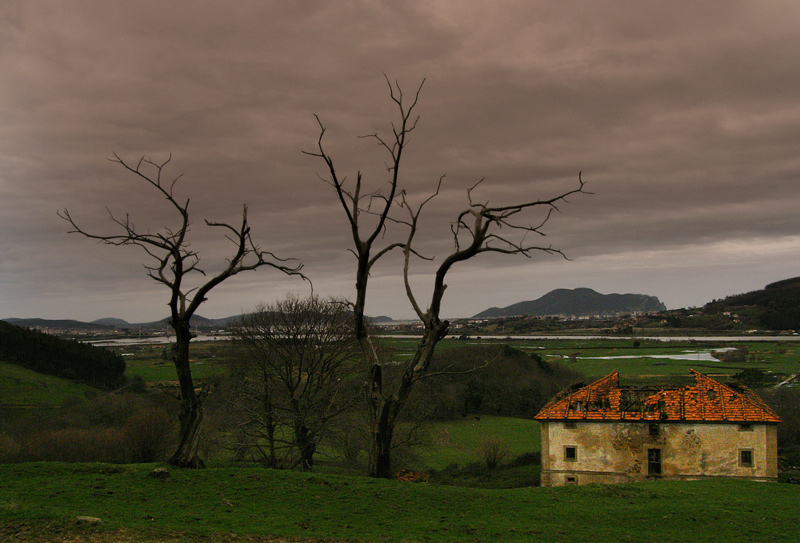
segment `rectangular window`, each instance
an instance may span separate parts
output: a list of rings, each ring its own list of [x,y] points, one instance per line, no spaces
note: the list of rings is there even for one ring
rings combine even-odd
[[[656,423],[650,423],[649,426],[649,435],[652,436],[658,436],[659,434],[659,425]]]
[[[573,421],[568,421],[564,422],[564,428],[567,429],[575,429],[576,427],[576,423]]]
[[[577,461],[577,447],[573,446],[564,446],[564,459],[567,461]]]
[[[566,479],[566,484],[569,485],[577,485],[577,481],[576,477],[572,476],[567,476]]]
[[[739,424],[739,431],[753,431],[753,428],[751,424],[743,423],[745,424]]]
[[[739,467],[753,468],[753,451],[748,449],[744,449],[739,451]]]
[[[662,470],[661,459],[661,449],[648,449],[648,475],[660,475]]]

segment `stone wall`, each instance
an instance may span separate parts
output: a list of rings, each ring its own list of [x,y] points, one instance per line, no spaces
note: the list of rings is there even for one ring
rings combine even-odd
[[[777,479],[777,426],[772,424],[702,423],[591,422],[575,421],[571,426],[566,422],[541,421],[542,460],[542,486],[553,486],[599,482],[613,483],[654,479],[694,479],[712,476],[723,476],[768,481]]]

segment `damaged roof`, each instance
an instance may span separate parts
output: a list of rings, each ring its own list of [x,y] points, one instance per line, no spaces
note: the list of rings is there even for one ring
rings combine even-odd
[[[664,388],[620,387],[617,370],[589,385],[575,385],[559,393],[535,416],[536,420],[638,421],[659,422],[679,422],[688,421],[749,423],[754,422],[778,423],[782,420],[764,401],[746,387],[737,385],[724,385],[694,370],[690,370],[695,379],[695,384],[677,388]]]

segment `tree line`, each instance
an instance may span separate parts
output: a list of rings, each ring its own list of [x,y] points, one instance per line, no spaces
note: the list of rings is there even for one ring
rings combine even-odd
[[[82,382],[100,388],[110,389],[120,386],[124,381],[125,363],[122,357],[104,348],[96,347],[73,340],[62,339],[37,331],[24,329],[0,320],[0,357],[4,360],[38,372]]]

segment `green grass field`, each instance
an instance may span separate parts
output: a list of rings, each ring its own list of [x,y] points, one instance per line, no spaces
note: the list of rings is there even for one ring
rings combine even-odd
[[[487,437],[499,437],[505,441],[509,448],[509,459],[527,453],[539,451],[539,427],[537,421],[506,417],[483,416],[478,418],[466,417],[457,421],[430,424],[434,442],[432,448],[424,450],[420,458],[420,463],[423,470],[440,470],[451,464],[463,465],[482,461],[478,451],[481,441]]]
[[[640,378],[674,376],[685,376],[691,368],[716,377],[728,377],[747,368],[758,368],[768,372],[787,374],[800,372],[800,346],[792,342],[735,342],[727,343],[698,341],[666,342],[642,341],[639,347],[635,347],[631,340],[546,340],[533,343],[522,341],[518,345],[534,348],[546,360],[562,364],[584,373],[590,378],[598,378],[618,369],[623,377]],[[729,363],[718,360],[705,360],[707,353],[733,347],[746,348],[749,353],[748,359],[741,363]],[[511,344],[517,346],[517,341]]]
[[[698,340],[674,341],[641,340],[637,348],[631,339],[568,339],[461,340],[448,338],[441,342],[438,348],[444,350],[482,343],[507,344],[524,351],[538,354],[547,361],[562,364],[583,373],[589,378],[599,378],[615,370],[619,370],[623,378],[639,379],[643,378],[686,377],[690,368],[717,377],[728,377],[749,367],[785,374],[800,372],[800,345],[793,342],[724,342]],[[163,345],[144,345],[114,349],[125,355],[127,367],[126,375],[137,375],[152,384],[177,380],[171,361],[165,358]],[[207,379],[222,376],[227,372],[224,361],[227,343],[214,341],[192,343],[192,368],[196,379]],[[751,355],[745,363],[733,364],[715,360],[703,360],[703,353],[732,347],[746,347]],[[417,342],[415,338],[383,338],[380,343],[391,351],[399,362],[410,356]],[[652,357],[682,356],[686,359],[658,358]]]
[[[644,541],[685,542],[702,541],[796,541],[800,499],[800,485],[770,484],[725,480],[674,483],[668,482],[504,490],[487,490],[282,471],[237,467],[220,467],[204,470],[172,470],[172,480],[158,480],[147,476],[153,465],[51,464],[0,465],[0,539],[7,541],[266,541],[268,537],[315,541],[470,542],[591,541],[595,542]],[[79,521],[78,516],[102,519],[97,525]]]
[[[113,347],[111,349],[122,355],[126,363],[126,377],[138,376],[151,385],[177,381],[177,375],[170,357],[169,345],[158,344],[154,345],[140,345]],[[194,378],[199,379],[207,379],[222,376],[226,374],[225,357],[228,347],[227,342],[208,341],[204,342],[193,342],[190,349],[191,365]]]
[[[53,407],[61,405],[69,401],[84,401],[86,397],[86,392],[93,389],[88,385],[73,382],[69,380],[38,373],[14,364],[0,362],[0,405],[11,406]]]
[[[38,463],[0,465],[0,541],[335,541],[435,542],[440,541],[794,541],[800,512],[800,485],[770,484],[728,480],[646,483],[550,488],[506,488],[530,483],[537,465],[503,466],[494,471],[473,468],[483,460],[477,450],[485,437],[500,437],[509,447],[508,461],[539,450],[538,425],[535,421],[503,417],[481,416],[431,424],[432,446],[421,451],[414,466],[432,474],[431,483],[413,484],[326,473],[309,474],[221,464],[199,471],[172,470],[172,480],[162,481],[147,476],[156,465],[125,465]],[[749,367],[786,374],[800,371],[795,343],[746,342],[750,357],[742,363],[646,357],[721,349],[729,345],[700,342],[665,343],[644,341],[636,348],[630,340],[586,340],[513,340],[511,345],[581,371],[590,379],[617,369],[628,379],[660,379],[686,375],[689,367],[716,376],[728,376]],[[0,362],[1,403],[49,408],[85,400],[88,387]],[[125,350],[128,372],[154,384],[176,380],[173,366],[164,359],[163,345]],[[193,345],[194,371],[199,380],[225,375],[223,345]],[[417,341],[411,338],[389,341],[400,360]],[[442,348],[464,347],[465,341],[447,339]],[[100,525],[77,517],[98,517]]]
[[[639,340],[638,347],[634,345],[634,340],[611,338],[599,339],[592,338],[580,339],[473,339],[463,340],[448,338],[441,342],[439,348],[448,349],[483,343],[506,344],[530,353],[536,353],[546,360],[564,365],[586,374],[590,378],[598,378],[618,369],[623,376],[627,375],[635,378],[644,377],[685,376],[690,368],[714,376],[729,376],[750,367],[785,374],[800,372],[800,343],[779,340],[755,342],[747,341],[723,342],[698,339],[675,341]],[[732,364],[714,360],[702,360],[702,355],[711,351],[744,346],[750,355],[746,363]],[[396,351],[401,361],[404,353],[410,353],[417,343],[413,338],[392,338],[383,340],[388,347]],[[686,359],[656,358],[651,356],[667,356],[686,357]]]

